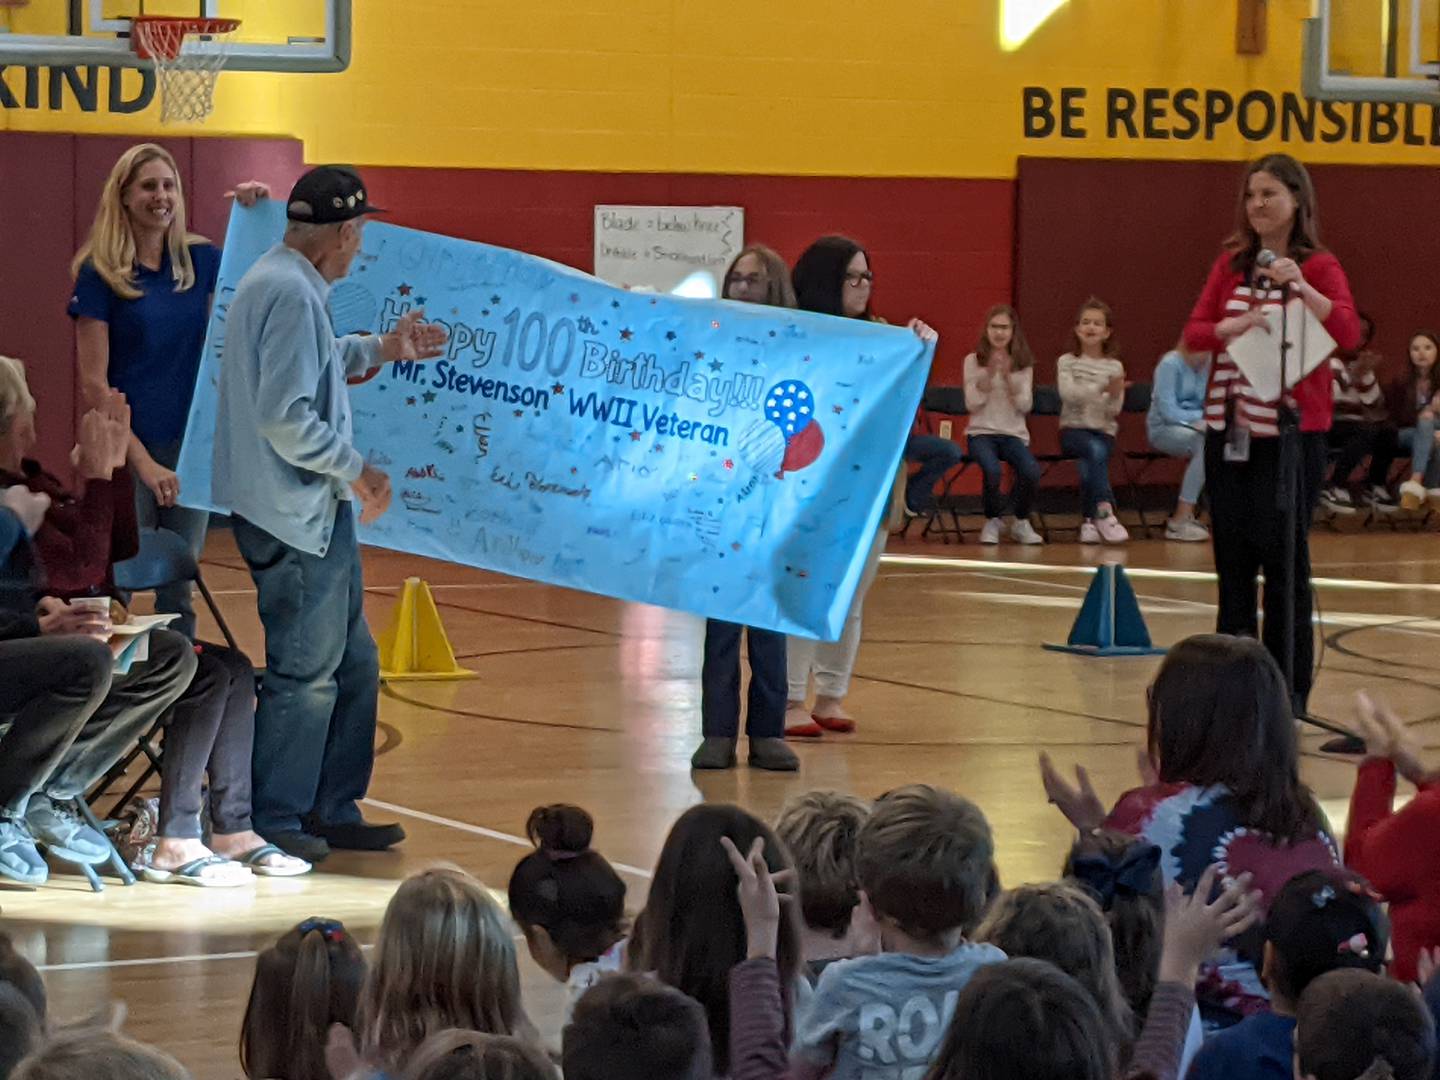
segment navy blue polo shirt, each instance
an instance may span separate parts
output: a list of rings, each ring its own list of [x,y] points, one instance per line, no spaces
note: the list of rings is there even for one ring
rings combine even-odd
[[[146,447],[178,443],[184,434],[207,327],[211,297],[216,287],[221,251],[206,241],[189,245],[196,281],[186,292],[175,291],[168,248],[158,271],[137,265],[134,283],[143,295],[130,301],[116,295],[89,262],[81,266],[67,310],[72,318],[89,317],[109,324],[108,382],[126,395],[132,409],[132,430]]]

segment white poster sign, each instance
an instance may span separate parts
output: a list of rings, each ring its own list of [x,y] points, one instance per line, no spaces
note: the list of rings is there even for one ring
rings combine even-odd
[[[594,275],[614,285],[695,296],[718,296],[725,269],[744,246],[744,209],[737,207],[596,205],[594,221]]]

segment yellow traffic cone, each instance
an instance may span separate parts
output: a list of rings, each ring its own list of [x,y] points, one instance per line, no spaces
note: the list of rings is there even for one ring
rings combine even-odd
[[[412,576],[405,581],[400,601],[393,612],[390,624],[378,640],[382,680],[446,680],[475,678],[477,673],[458,666],[428,584]]]

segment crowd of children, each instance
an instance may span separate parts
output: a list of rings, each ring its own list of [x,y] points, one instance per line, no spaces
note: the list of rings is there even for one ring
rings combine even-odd
[[[624,882],[591,845],[594,821],[579,807],[537,808],[527,826],[535,849],[516,865],[508,887],[510,919],[480,883],[459,868],[437,866],[406,879],[390,901],[368,960],[342,923],[309,917],[260,954],[240,1034],[239,1059],[248,1080],[771,1080],[833,1077],[842,1080],[1115,1080],[1120,1077],[1262,1080],[1317,1080],[1429,1080],[1436,1060],[1435,1020],[1423,997],[1384,974],[1429,980],[1440,930],[1428,881],[1439,861],[1433,782],[1403,726],[1383,704],[1361,697],[1358,721],[1371,751],[1352,805],[1350,868],[1342,867],[1322,815],[1295,771],[1295,737],[1275,663],[1259,645],[1206,635],[1172,649],[1152,686],[1142,784],[1107,813],[1081,770],[1074,787],[1044,760],[1045,790],[1079,833],[1058,881],[1003,888],[983,811],[961,795],[919,783],[868,800],[816,791],[792,798],[772,827],[736,805],[700,804],[680,815],[661,849],[645,903],[629,918]],[[187,1073],[171,1058],[95,1023],[68,1028],[48,1021],[44,986],[34,969],[0,937],[0,1076],[23,1080],[181,1080]],[[538,967],[568,988],[560,1045],[546,1046],[522,1003],[512,918]],[[1228,746],[1254,747],[1227,766],[1195,733],[1225,720]],[[1421,786],[1420,798],[1396,814],[1390,807],[1396,771]]]

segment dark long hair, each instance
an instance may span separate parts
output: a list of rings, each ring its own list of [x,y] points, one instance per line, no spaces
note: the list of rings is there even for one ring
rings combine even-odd
[[[1314,797],[1298,776],[1298,744],[1288,692],[1280,669],[1266,649],[1254,639],[1217,634],[1191,636],[1170,649],[1150,689],[1147,741],[1162,782],[1206,786],[1222,784],[1229,789],[1244,825],[1265,831],[1278,841],[1296,841],[1315,834],[1325,822]]]
[[[243,1072],[253,1080],[330,1080],[323,1052],[331,1025],[339,1023],[353,1028],[367,965],[357,944],[341,924],[332,920],[312,918],[303,921],[258,955],[255,974],[241,1030],[239,1054]]]
[[[869,254],[855,241],[842,235],[827,235],[813,242],[802,254],[793,268],[792,279],[799,309],[837,316],[844,316],[843,298],[847,269],[855,254]],[[871,319],[871,313],[868,305],[861,318]]]
[[[1318,205],[1312,181],[1304,165],[1289,154],[1276,153],[1264,156],[1248,166],[1242,180],[1237,209],[1235,230],[1225,243],[1226,249],[1232,252],[1231,269],[1249,277],[1261,247],[1260,237],[1250,225],[1246,209],[1249,181],[1256,173],[1266,172],[1273,176],[1290,191],[1297,204],[1287,251],[1275,254],[1301,261],[1310,255],[1325,250],[1321,243],[1318,220]]]
[[[1007,350],[1011,358],[1011,371],[1025,370],[1033,366],[1035,358],[1021,329],[1018,314],[1014,308],[1007,304],[996,304],[986,312],[975,351],[977,362],[983,368],[988,366],[992,346],[989,341],[988,328],[990,321],[997,315],[1005,315],[1010,319],[1012,326],[1012,335]]]
[[[1440,385],[1437,385],[1437,373],[1440,373],[1440,336],[1435,331],[1427,329],[1419,329],[1413,333],[1407,343],[1406,358],[1406,384],[1413,389],[1418,385],[1420,374],[1419,370],[1410,359],[1409,348],[1417,338],[1423,337],[1430,341],[1437,349],[1437,363],[1429,369],[1432,388],[1440,389]]]
[[[747,811],[729,804],[702,804],[691,808],[674,823],[659,857],[645,907],[636,920],[627,957],[631,970],[653,972],[660,980],[697,1000],[706,1011],[716,1075],[729,1073],[730,969],[747,959],[747,942],[744,920],[736,894],[736,874],[719,840],[727,836],[742,854],[747,853],[756,838],[763,838],[765,861],[773,873],[790,867],[790,859],[771,829]],[[790,989],[800,965],[799,931],[794,904],[782,906],[777,958],[786,1010],[786,1030],[790,1029]]]
[[[626,886],[602,854],[592,850],[593,820],[581,807],[559,804],[536,808],[527,820],[526,833],[537,850],[520,860],[509,879],[508,896],[511,915],[522,928],[537,926],[544,929],[571,966],[596,960],[624,936]]]
[[[729,300],[729,288],[738,263],[747,256],[753,256],[761,262],[767,275],[766,305],[796,309],[797,301],[789,268],[782,257],[770,247],[762,244],[749,244],[732,261],[726,271],[722,282],[721,297]]]

